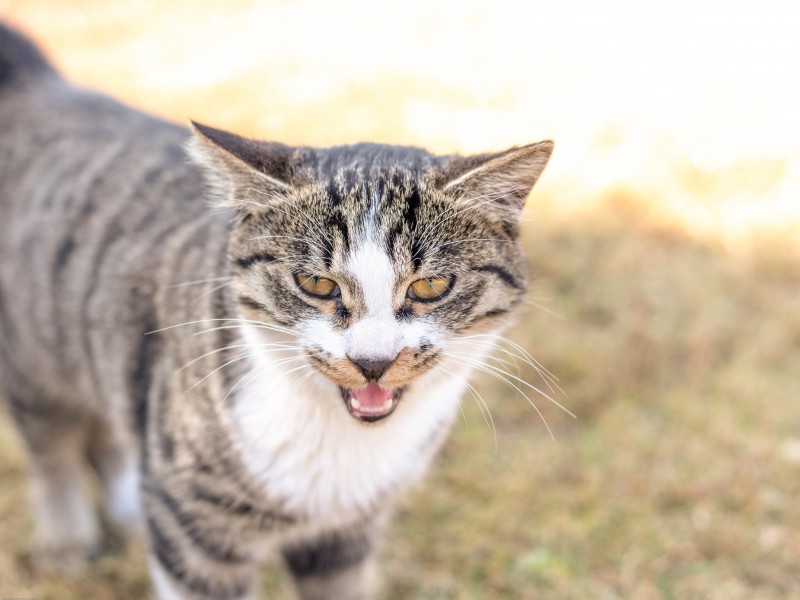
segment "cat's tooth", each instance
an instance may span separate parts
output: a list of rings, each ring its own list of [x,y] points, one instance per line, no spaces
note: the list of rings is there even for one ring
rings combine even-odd
[[[360,402],[355,398],[351,396],[350,403],[350,404],[352,408],[357,410],[361,408]]]
[[[390,398],[385,401],[383,406],[384,410],[388,410],[387,411],[391,409],[393,404],[393,400]]]

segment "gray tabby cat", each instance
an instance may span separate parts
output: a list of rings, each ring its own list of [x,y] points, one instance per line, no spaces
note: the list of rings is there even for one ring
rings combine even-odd
[[[150,548],[150,567],[158,598],[237,599],[253,597],[256,567],[268,552],[281,552],[301,598],[368,598],[378,537],[398,495],[417,480],[444,439],[471,371],[485,356],[526,289],[526,268],[517,240],[522,204],[552,152],[551,141],[480,156],[436,156],[418,148],[365,144],[320,149],[254,141],[195,123],[189,145],[194,164],[185,159],[189,132],[64,82],[26,39],[0,25],[0,382],[28,450],[37,547],[43,560],[81,558],[98,550],[99,528],[82,473],[87,460],[103,486],[107,518],[122,528],[143,530]]]

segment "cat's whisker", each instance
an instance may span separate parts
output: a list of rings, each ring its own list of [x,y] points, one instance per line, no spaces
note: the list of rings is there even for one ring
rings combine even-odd
[[[229,361],[216,368],[197,381],[183,392],[187,392],[195,388],[205,381],[210,377],[221,370],[228,366],[233,364],[241,360],[255,356],[255,352],[249,351],[251,352],[245,352],[238,355]]]
[[[247,358],[257,357],[260,353],[253,351],[249,351],[241,354],[228,361],[222,365],[216,368],[196,382],[189,388],[184,391],[189,391],[197,386],[219,371],[230,365]],[[295,356],[287,358],[281,359],[274,361],[273,365],[281,365],[291,361],[303,359],[303,356]]]
[[[249,237],[248,241],[256,241],[266,239],[287,239],[304,243],[308,243],[308,238],[299,238],[291,236],[277,235],[262,235],[250,238]]]
[[[458,361],[465,363],[471,366],[477,370],[493,376],[501,380],[514,389],[521,395],[522,395],[538,414],[552,439],[555,441],[555,437],[542,412],[524,391],[505,376],[489,368],[479,361],[470,361],[466,355],[452,355],[448,353],[442,353]],[[564,408],[565,411],[573,416],[568,410]],[[547,397],[544,393],[540,391],[541,394]]]
[[[469,210],[473,210],[485,205],[495,203],[505,196],[502,194],[486,194],[479,196],[474,196],[461,199],[457,201],[437,218],[433,223],[428,225],[427,230],[432,232],[440,230],[441,226],[445,224],[459,215]],[[513,218],[516,218],[516,211],[507,209]]]
[[[264,366],[257,366],[256,368],[251,370],[234,384],[217,406],[217,411],[219,412],[233,392],[247,379],[247,383],[244,385],[243,389],[264,370]],[[278,360],[272,364],[280,366],[299,359],[303,359],[303,356],[297,356]],[[293,372],[297,369],[292,369],[283,375]]]
[[[526,358],[512,352],[500,345],[488,345],[481,343],[462,341],[461,344],[468,346],[477,347],[487,351],[487,347],[493,351],[498,351],[508,355],[514,360],[520,360],[524,363],[533,368],[548,388],[552,394],[557,390],[563,394],[564,392],[553,378],[549,374],[544,371],[537,365]],[[498,358],[492,353],[489,357],[495,360]],[[515,364],[515,369],[519,366]],[[502,363],[505,361],[496,361]]]
[[[207,352],[189,361],[175,371],[174,375],[178,374],[185,369],[205,358],[224,351],[239,348],[253,347],[253,344],[247,343],[230,345]],[[270,344],[259,344],[259,346],[269,346],[270,348],[262,350],[264,352],[296,350],[302,348],[298,346],[282,345],[278,343],[274,343]]]
[[[290,252],[287,252],[282,256],[275,257],[268,261],[264,261],[264,264],[270,265],[274,265],[279,263],[290,262],[298,262],[305,258],[302,254],[294,254]]]
[[[509,243],[518,243],[518,241],[513,239],[491,238],[464,238],[466,239],[451,240],[445,243],[440,244],[436,247],[441,248],[446,247],[454,244],[465,243],[477,242],[482,241],[490,242]]]
[[[301,366],[303,367],[298,369],[302,375],[294,381],[292,383],[293,388],[297,389],[296,388],[302,385],[302,383],[312,375],[313,375],[316,369],[310,365],[306,364]]]
[[[310,365],[307,365],[308,369],[307,372],[303,374],[303,376],[295,383],[298,385],[302,383],[312,375],[316,372],[318,372],[317,370]]]
[[[520,367],[518,360],[521,358],[515,354],[509,353],[509,359],[505,359],[498,356],[495,353],[491,352],[484,359],[488,361],[490,360],[500,365],[509,370],[513,369],[517,375],[519,375]],[[465,345],[476,347],[481,347],[480,344],[466,343]],[[545,383],[550,383],[545,380]],[[499,348],[495,348],[497,351]]]
[[[433,221],[425,224],[417,238],[417,243],[418,249],[411,258],[417,258],[418,254],[428,245],[429,239],[434,233],[439,231],[438,227],[443,221],[446,215],[450,213],[453,209],[452,205],[446,209],[442,214],[437,216]],[[419,228],[419,223],[417,225]]]
[[[444,224],[448,221],[465,212],[470,210],[474,210],[488,204],[496,203],[500,199],[504,197],[501,195],[494,196],[489,195],[488,199],[482,200],[476,203],[477,198],[470,198],[455,205],[457,207],[466,206],[453,213],[447,215],[439,224],[440,226]]]
[[[517,344],[514,344],[505,338],[500,338],[507,343],[512,343],[514,348],[523,352],[525,357],[530,360],[530,364],[537,372],[543,380],[547,381],[561,393],[562,395],[567,396],[566,392],[561,387],[559,384],[559,379],[548,370],[542,364],[523,348]]]
[[[246,389],[254,380],[255,382],[256,377],[252,377],[254,378],[250,380],[242,387],[242,390]],[[314,370],[312,369],[314,368],[309,365],[307,365],[308,368]],[[259,369],[258,373],[260,373],[264,370],[263,369]],[[299,357],[297,358],[301,358],[303,357]]]
[[[265,197],[272,203],[268,204],[261,203],[250,200],[240,199],[239,202],[255,206],[261,209],[275,210],[284,214],[294,219],[301,217],[300,222],[305,223],[310,229],[312,237],[306,238],[294,238],[298,241],[305,243],[310,243],[318,250],[323,252],[329,249],[329,242],[327,237],[321,227],[303,211],[298,208],[295,202],[287,202],[286,199],[275,194],[271,194],[251,187],[245,190]],[[292,214],[281,208],[277,204],[279,203],[285,206],[292,206],[300,215]],[[251,242],[254,239],[260,238],[251,238]]]
[[[465,427],[469,428],[469,424],[460,397],[457,405],[462,416]],[[437,369],[430,372],[432,376],[437,376],[438,381],[442,382],[447,383],[447,380],[444,374]],[[451,374],[452,374],[452,371],[447,371]],[[442,366],[441,362],[437,363]]]
[[[224,397],[218,404],[216,408],[217,414],[221,411],[225,404],[228,398],[235,390],[241,383],[247,379],[255,378],[262,368],[257,366],[255,369],[252,369],[238,380],[230,389]]]
[[[225,325],[199,331],[194,333],[195,336],[210,333],[216,331],[235,329],[244,329],[247,327],[254,329],[261,329],[289,335],[293,337],[299,337],[299,333],[280,326],[269,324],[254,325],[250,324],[243,324],[241,325]]]
[[[476,194],[472,193],[468,194],[463,194],[456,198],[455,205],[457,206],[461,206],[468,203],[473,203],[487,198],[495,201],[528,191],[527,188],[508,186],[510,187],[505,187],[501,190],[494,190],[481,194]]]
[[[306,363],[306,364],[301,365],[290,370],[285,372],[284,375],[288,375],[299,370],[302,370],[308,368],[314,368],[312,367]],[[302,357],[296,357],[296,359],[304,359],[305,357],[300,356]],[[287,362],[289,361],[285,361],[283,362]]]
[[[295,372],[304,370],[309,369],[313,372],[315,369],[310,365],[306,361],[300,365],[282,373],[283,376],[287,376]],[[277,365],[279,366],[300,360],[305,360],[305,356],[296,356],[292,357],[283,359],[274,362],[273,365]],[[301,380],[295,383],[300,383]],[[306,374],[304,378],[308,375]]]
[[[531,298],[523,298],[522,302],[527,305],[535,308],[540,310],[548,315],[556,318],[560,320],[565,321],[566,317],[551,309],[547,307],[542,305]]]
[[[283,255],[275,257],[267,261],[263,261],[263,264],[268,265],[288,264],[293,265],[301,264],[308,259],[308,255],[306,254],[290,252],[287,248],[282,248],[281,251]]]
[[[311,240],[302,240],[306,243],[311,241],[314,246],[323,251],[329,248],[327,238],[319,225],[314,222],[305,212],[300,210],[294,202],[291,206],[302,217],[302,221],[310,227],[315,239]],[[269,210],[276,210],[294,219],[299,215],[292,214],[273,204],[269,206]],[[261,191],[250,188],[248,190],[263,195],[268,195]]]
[[[279,325],[258,320],[245,319],[239,318],[229,318],[227,319],[219,319],[222,321],[226,321],[235,324],[228,326],[232,328],[237,327],[243,328],[249,325],[254,328],[261,328],[283,333],[296,337],[300,334],[289,328]],[[206,333],[219,329],[220,328],[213,328],[194,333],[194,335]]]
[[[456,353],[447,353],[450,355],[461,359],[472,364],[477,367],[481,368],[485,372],[490,372],[494,373],[499,377],[505,379],[507,376],[536,392],[559,408],[573,418],[577,419],[577,416],[571,411],[544,391],[521,378],[509,372],[492,365],[478,361],[466,354]]]
[[[216,282],[225,280],[228,281],[234,278],[231,276],[225,276],[221,277],[217,277],[190,281],[167,285],[164,289],[169,289],[186,287],[190,286]]]
[[[252,192],[264,197],[271,202],[284,202],[284,197],[278,194],[274,193],[270,193],[250,187],[245,190],[248,192]],[[240,199],[245,203],[253,205],[263,209],[267,209],[272,208],[272,205],[257,202],[250,200]]]
[[[530,355],[526,356],[512,352],[510,350],[499,344],[497,340],[491,339],[487,342],[478,342],[468,341],[468,337],[458,338],[459,344],[476,347],[486,350],[496,350],[508,355],[515,359],[519,359],[533,368],[552,392],[558,391],[566,395],[558,384],[558,380],[551,373],[545,369],[534,359]]]
[[[304,218],[304,222],[309,226],[314,234],[316,241],[324,248],[331,249],[330,245],[331,243],[329,235],[325,232],[317,220],[314,219],[304,211],[302,211],[297,205],[296,200],[289,205],[300,214]]]
[[[300,333],[279,325],[270,324],[264,323],[259,324],[251,326],[255,329],[262,329],[275,332],[288,334],[296,338],[300,338]]]
[[[466,336],[462,336],[455,339],[464,340],[478,338],[489,338],[495,341],[505,343],[521,353],[529,362],[533,366],[537,366],[543,372],[547,374],[553,382],[557,382],[560,380],[548,370],[524,348],[519,344],[508,338],[498,334],[479,333]]]
[[[462,382],[468,388],[478,407],[488,427],[492,433],[496,454],[498,449],[498,443],[495,425],[489,408],[485,401],[477,390],[467,381],[466,377],[461,376],[448,366],[440,361],[439,366],[449,373],[449,374]]]
[[[290,253],[286,253],[285,255],[273,258],[267,261],[263,261],[263,264],[268,265],[273,265],[289,263],[291,265],[302,264],[305,259],[306,261],[307,256],[300,254]]]
[[[203,299],[228,286],[233,282],[231,281],[227,281],[223,283],[213,287],[211,289],[204,292],[197,297],[191,302],[195,303]]]
[[[467,421],[466,413],[464,410],[463,405],[460,398],[459,399],[458,404],[459,410],[462,416],[463,421],[465,425],[465,427],[469,428],[468,419]]]
[[[484,205],[495,202],[504,196],[490,193],[485,195],[471,197],[458,200],[450,207],[425,227],[422,234],[417,243],[420,248],[413,258],[415,258],[432,233],[440,230],[441,226],[466,211],[476,209]],[[469,206],[459,210],[459,208],[469,202]]]
[[[204,323],[219,322],[236,322],[270,326],[271,325],[262,321],[238,318],[239,317],[228,317],[224,318],[217,318],[193,320],[168,326],[158,329],[146,332],[145,335],[149,335],[169,330],[180,327]]]

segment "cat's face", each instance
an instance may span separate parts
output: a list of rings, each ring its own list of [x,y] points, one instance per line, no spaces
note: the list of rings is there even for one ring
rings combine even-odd
[[[275,344],[275,329],[283,330],[292,349],[302,352],[308,365],[338,387],[345,408],[357,419],[371,423],[389,416],[402,400],[404,391],[432,369],[453,373],[447,348],[464,335],[497,329],[521,299],[526,283],[525,264],[517,241],[518,215],[525,197],[550,156],[549,142],[483,158],[437,157],[418,149],[364,144],[325,150],[294,149],[272,144],[255,143],[204,127],[198,128],[206,150],[200,157],[227,176],[220,191],[240,214],[231,245],[234,294],[244,317],[273,326],[263,330],[264,344]],[[287,370],[297,365],[289,360]]]

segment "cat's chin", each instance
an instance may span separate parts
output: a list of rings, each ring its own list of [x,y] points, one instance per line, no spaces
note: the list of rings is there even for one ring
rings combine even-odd
[[[340,387],[341,393],[348,411],[353,417],[360,421],[371,423],[385,419],[393,413],[400,401],[404,388],[383,388],[373,381],[366,386],[359,388],[346,388]]]

